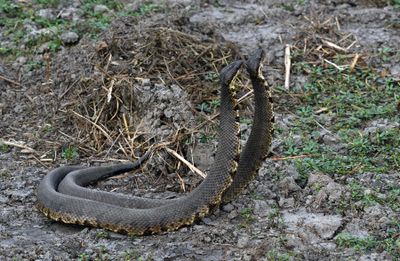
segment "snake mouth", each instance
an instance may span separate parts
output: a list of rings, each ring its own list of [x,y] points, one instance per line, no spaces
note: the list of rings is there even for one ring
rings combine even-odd
[[[243,63],[242,61],[236,61],[228,65],[225,68],[224,67],[220,73],[220,76],[221,84],[226,85],[228,85],[233,79],[236,75],[238,70],[239,70]]]
[[[262,60],[264,56],[264,52],[263,49],[259,49],[249,56],[248,60],[246,60],[245,65],[247,70],[252,77],[257,77],[257,76],[259,72],[261,61]]]

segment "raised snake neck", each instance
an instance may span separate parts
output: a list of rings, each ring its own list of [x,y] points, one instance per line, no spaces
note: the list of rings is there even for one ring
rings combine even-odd
[[[252,130],[250,134],[245,147],[241,152],[238,169],[231,185],[224,193],[222,200],[223,203],[227,203],[240,193],[253,178],[261,164],[263,157],[270,146],[272,135],[267,136],[265,140],[260,140],[257,130],[262,130],[262,133],[272,133],[273,121],[273,110],[270,92],[261,72],[260,63],[262,52],[254,54],[253,59],[248,61],[246,66],[253,66],[249,71],[253,86],[260,95],[255,96],[255,115],[267,115],[270,124],[261,117],[255,117]],[[172,203],[178,199],[155,199],[131,196],[123,194],[97,190],[84,187],[96,181],[119,173],[111,173],[94,167],[92,168],[86,168],[71,172],[63,179],[58,188],[59,192],[70,195],[99,201],[123,207],[144,209],[157,207],[163,205]],[[143,161],[143,157],[138,160]],[[143,156],[146,158],[147,153]],[[266,102],[269,98],[270,102]]]
[[[170,201],[148,199],[128,197],[105,192],[98,194],[86,193],[92,191],[79,186],[101,178],[131,170],[136,167],[135,163],[121,164],[108,167],[97,167],[84,169],[80,167],[61,167],[49,173],[40,184],[38,192],[38,208],[49,217],[66,223],[85,224],[93,226],[102,227],[118,232],[125,232],[132,234],[154,233],[178,228],[183,225],[193,223],[195,219],[206,215],[212,207],[220,204],[222,193],[226,192],[223,199],[232,197],[250,181],[257,171],[263,158],[266,154],[271,141],[272,131],[272,105],[259,69],[259,65],[262,57],[262,51],[258,51],[245,63],[253,84],[256,100],[256,106],[253,126],[251,134],[245,148],[240,157],[240,164],[237,175],[234,175],[236,153],[238,146],[236,115],[234,109],[235,105],[229,85],[239,69],[241,62],[235,62],[225,68],[221,73],[221,107],[219,143],[214,163],[207,178],[191,193],[184,197]],[[75,188],[83,188],[84,194],[68,195],[68,184],[75,184]],[[230,187],[232,176],[234,183]],[[249,178],[241,177],[241,175],[249,176]],[[239,180],[240,184],[236,184]]]

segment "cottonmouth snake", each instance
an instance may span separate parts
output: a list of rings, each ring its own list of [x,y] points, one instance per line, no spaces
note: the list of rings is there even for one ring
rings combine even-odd
[[[48,173],[39,185],[37,196],[37,205],[39,210],[52,219],[66,223],[71,223],[106,228],[116,232],[141,235],[147,233],[155,233],[177,229],[182,226],[192,224],[195,220],[208,214],[211,210],[222,202],[227,202],[239,193],[255,175],[268,151],[271,143],[273,127],[273,111],[271,98],[268,87],[265,83],[259,66],[263,56],[263,51],[259,50],[249,57],[245,64],[254,89],[255,99],[255,110],[252,131],[237,164],[238,150],[238,129],[236,105],[230,85],[241,66],[241,61],[234,62],[223,69],[220,74],[221,90],[220,119],[220,126],[217,151],[214,162],[207,176],[199,186],[186,196],[176,199],[167,201],[124,196],[119,194],[96,191],[81,187],[96,180],[135,169],[148,157],[149,151],[136,162],[110,166],[85,168],[77,166],[67,166],[58,168]]]

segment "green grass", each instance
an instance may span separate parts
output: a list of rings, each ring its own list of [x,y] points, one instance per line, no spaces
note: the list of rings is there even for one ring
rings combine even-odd
[[[61,19],[62,18],[48,19],[35,15],[39,8],[56,8],[60,2],[59,0],[36,0],[34,3],[24,4],[9,0],[0,0],[0,26],[4,36],[9,37],[11,41],[10,45],[0,47],[0,56],[5,57],[5,59],[11,61],[22,55],[29,55],[35,52],[38,47],[47,42],[51,52],[55,52],[59,50],[62,44],[60,36],[63,32],[70,31],[76,32],[81,37],[87,35],[95,39],[98,35],[109,27],[111,23],[116,17],[127,16],[135,16],[135,17],[147,15],[162,10],[158,5],[147,3],[141,5],[138,10],[128,12],[123,10],[124,6],[122,2],[113,0],[85,0],[81,1],[81,9],[84,20],[79,22]],[[26,39],[29,32],[24,25],[28,23],[38,25],[38,29],[48,29],[52,31],[52,34],[29,39],[24,45],[25,49],[20,47]],[[94,6],[101,4],[107,6],[111,12],[97,15],[94,11]]]
[[[198,111],[203,112],[208,114],[212,113],[216,113],[215,112],[220,105],[220,99],[214,99],[209,101],[203,102],[197,105],[196,108]]]
[[[395,6],[396,7],[400,7],[400,0],[391,0],[391,4]]]
[[[400,238],[397,237],[400,232],[400,224],[398,220],[393,220],[391,223],[384,236],[380,237],[370,236],[358,237],[346,232],[339,233],[335,238],[336,243],[338,247],[345,248],[354,248],[356,252],[364,253],[372,250],[385,251],[391,254],[395,261],[400,257]]]
[[[68,147],[64,149],[63,150],[61,156],[64,160],[70,161],[75,159],[79,157],[78,149],[74,147]]]
[[[357,68],[353,71],[347,70],[340,71],[332,67],[313,66],[305,62],[297,62],[293,67],[295,73],[309,75],[309,80],[304,86],[300,86],[294,89],[295,95],[299,97],[289,109],[294,113],[294,119],[291,127],[286,134],[284,129],[277,129],[284,137],[282,150],[285,156],[304,156],[301,158],[292,160],[300,174],[299,183],[306,185],[309,173],[316,172],[322,173],[332,176],[350,176],[355,177],[359,174],[370,172],[376,174],[378,179],[380,174],[389,174],[400,170],[400,129],[396,124],[400,123],[400,115],[398,105],[400,101],[400,84],[390,77],[368,68]],[[372,206],[378,204],[391,208],[394,212],[398,212],[400,208],[399,196],[400,192],[398,185],[374,188],[355,180],[345,185],[351,196],[338,202],[337,212],[342,213],[346,210],[361,207],[353,203],[360,202],[362,207]],[[366,251],[375,250],[380,252],[385,250],[393,256],[399,257],[400,240],[395,235],[400,232],[398,221],[394,222],[383,237],[371,236],[361,238],[345,233],[339,234],[336,238],[336,243],[341,247],[351,247],[359,251]],[[389,48],[381,48],[376,55],[384,62],[394,52]],[[330,145],[323,142],[321,132],[337,137],[337,141]],[[370,127],[374,127],[368,133],[365,129]],[[277,92],[286,92],[278,87]],[[336,57],[336,61],[340,61],[343,57]],[[385,194],[385,199],[380,195]]]
[[[279,253],[279,252],[275,250],[271,250],[269,251],[268,251],[265,257],[268,259],[266,260],[275,261],[288,261],[293,259],[293,255],[289,253]]]
[[[311,81],[294,91],[302,97],[301,101],[303,105],[296,108],[294,127],[290,129],[291,133],[284,140],[284,152],[287,156],[306,155],[310,156],[295,161],[302,178],[307,179],[308,172],[317,171],[330,175],[337,174],[348,175],[371,171],[369,172],[385,173],[400,169],[400,128],[377,128],[375,132],[371,133],[364,132],[364,128],[374,120],[387,120],[388,124],[400,122],[400,116],[398,112],[397,105],[400,99],[400,84],[389,77],[381,78],[379,74],[369,69],[358,69],[353,72],[346,70],[340,72],[333,68],[312,67],[303,62],[295,64],[295,68],[299,73],[309,72]],[[320,139],[321,126],[338,136],[344,150],[340,151],[324,144]],[[297,135],[298,140],[292,139]],[[321,113],[315,113],[323,109]]]
[[[9,146],[3,143],[0,143],[0,153],[5,153],[9,151]]]
[[[240,211],[240,214],[243,219],[243,223],[240,225],[243,227],[247,227],[255,220],[252,209],[250,208],[245,208]]]

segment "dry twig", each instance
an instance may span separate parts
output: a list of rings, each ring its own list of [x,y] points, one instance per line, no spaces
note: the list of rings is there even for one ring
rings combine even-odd
[[[284,86],[286,90],[289,90],[290,84],[290,77],[291,61],[290,50],[291,46],[287,44],[285,48],[284,65],[285,63],[285,81]]]
[[[199,175],[203,178],[206,178],[207,175],[197,168],[183,157],[177,153],[177,152],[173,150],[168,148],[169,147],[164,147],[165,150],[172,155],[178,159],[184,164],[188,167],[189,167],[190,170]]]

